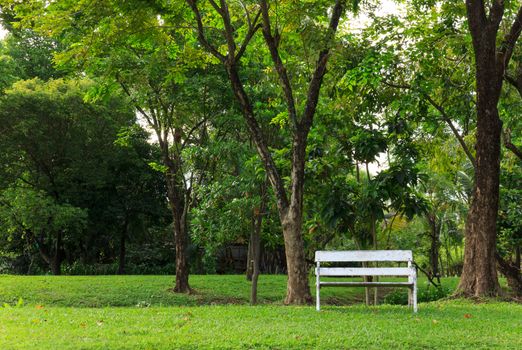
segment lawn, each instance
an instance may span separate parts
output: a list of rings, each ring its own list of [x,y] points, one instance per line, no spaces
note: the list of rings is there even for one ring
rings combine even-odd
[[[421,303],[419,313],[415,315],[406,306],[390,305],[367,307],[360,304],[363,290],[342,288],[324,289],[325,299],[331,304],[318,314],[313,307],[288,307],[281,304],[285,289],[285,276],[261,276],[259,293],[262,305],[252,307],[247,305],[249,285],[242,276],[191,276],[191,282],[196,291],[195,295],[176,295],[168,291],[174,278],[167,276],[65,276],[61,277],[41,276],[0,276],[0,304],[7,304],[0,308],[0,349],[230,349],[262,348],[266,349],[347,348],[417,348],[428,349],[485,348],[522,349],[522,305],[501,302],[473,303],[457,300]],[[451,279],[444,282],[452,287],[457,280]],[[331,303],[347,305],[336,306]]]

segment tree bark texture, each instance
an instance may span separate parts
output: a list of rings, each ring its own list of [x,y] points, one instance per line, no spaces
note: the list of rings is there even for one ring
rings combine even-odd
[[[497,93],[491,89],[491,85],[498,84],[495,72],[485,68],[479,69],[477,66],[477,112],[476,163],[475,180],[471,204],[466,223],[464,262],[461,280],[458,288],[459,292],[466,296],[497,296],[500,292],[495,261],[498,207],[499,203],[499,193],[501,122],[498,113],[497,105],[498,99]],[[477,61],[485,65],[488,57],[495,53],[487,52],[482,54],[477,54]]]

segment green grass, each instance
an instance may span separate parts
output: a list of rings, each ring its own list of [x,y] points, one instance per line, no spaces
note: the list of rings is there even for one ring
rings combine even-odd
[[[353,305],[327,306],[319,313],[312,307],[289,307],[281,304],[285,291],[285,276],[261,276],[259,293],[262,305],[252,307],[247,305],[249,285],[242,276],[191,276],[191,283],[197,292],[194,296],[176,295],[168,290],[174,279],[168,276],[66,276],[62,277],[40,276],[0,276],[0,302],[9,304],[0,308],[0,349],[245,349],[252,348],[275,349],[306,349],[310,348],[333,349],[387,349],[391,348],[442,349],[522,349],[522,305],[500,302],[474,303],[458,300],[421,303],[419,313],[415,315],[406,307],[387,305],[368,307],[353,303],[361,300],[361,290],[353,288],[336,288],[324,289],[325,299],[337,304],[345,302]],[[454,286],[457,280],[451,278],[444,283]],[[23,305],[16,306],[21,297]]]

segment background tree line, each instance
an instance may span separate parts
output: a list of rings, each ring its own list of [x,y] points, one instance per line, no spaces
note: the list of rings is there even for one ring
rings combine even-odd
[[[138,273],[163,271],[176,274],[175,292],[190,292],[189,272],[215,273],[223,248],[235,243],[249,248],[244,268],[253,282],[253,302],[261,260],[285,251],[276,261],[288,275],[287,303],[308,303],[311,297],[308,278],[315,249],[414,249],[418,266],[436,286],[441,276],[464,274],[457,292],[466,296],[499,295],[498,270],[506,277],[514,294],[522,294],[520,247],[522,242],[520,145],[521,79],[519,38],[522,27],[519,1],[402,1],[402,14],[371,15],[378,1],[140,1],[15,2],[6,0],[2,2],[2,24],[11,32],[1,46],[0,142],[2,146],[0,214],[2,256],[5,261],[24,261],[25,272],[73,271],[75,266],[118,265],[117,272],[124,273],[126,256]],[[361,30],[353,17],[362,12],[370,15],[370,24]]]

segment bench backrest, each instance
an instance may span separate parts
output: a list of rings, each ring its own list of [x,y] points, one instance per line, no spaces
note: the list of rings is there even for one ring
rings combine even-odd
[[[410,250],[356,250],[352,251],[316,251],[315,256],[315,261],[318,262],[383,262],[385,261],[390,262],[405,262],[413,260],[412,251]]]

